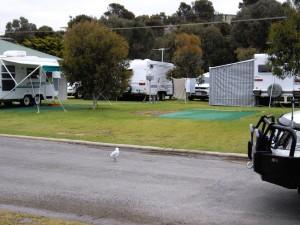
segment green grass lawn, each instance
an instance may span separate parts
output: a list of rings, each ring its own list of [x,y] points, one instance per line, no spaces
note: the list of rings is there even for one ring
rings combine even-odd
[[[178,101],[167,101],[154,104],[139,102],[112,102],[112,106],[107,102],[99,102],[98,109],[94,111],[91,108],[91,101],[78,100],[72,99],[64,102],[67,112],[62,111],[60,107],[41,107],[41,113],[37,114],[35,107],[29,108],[14,107],[12,108],[0,108],[0,133],[72,139],[114,143],[142,145],[164,147],[193,149],[225,152],[242,153],[246,153],[246,148],[249,135],[249,123],[256,123],[261,115],[268,114],[272,114],[278,116],[291,110],[289,107],[284,108],[280,107],[270,109],[266,107],[215,107],[209,106],[207,102],[195,101],[186,103]],[[179,111],[188,110],[203,110],[249,111],[255,111],[255,113],[233,120],[204,120],[169,118],[161,118],[160,115]]]

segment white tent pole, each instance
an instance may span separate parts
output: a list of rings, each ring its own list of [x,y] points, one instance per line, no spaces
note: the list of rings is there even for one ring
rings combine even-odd
[[[19,86],[29,77],[38,69],[42,66],[39,66],[35,69],[28,75],[18,83],[16,83],[16,86],[9,91],[6,95],[0,97],[3,98],[7,96]]]
[[[273,81],[272,85],[271,90],[269,101],[269,108],[271,108],[271,104],[273,92],[273,89],[275,81],[275,77],[273,74]]]
[[[36,94],[35,93],[34,88],[31,77],[29,77],[30,83],[31,81],[32,92],[35,103],[37,107],[37,111],[38,109],[37,113],[40,113],[39,106],[40,105],[36,104],[35,98]]]
[[[8,73],[15,83],[16,85],[17,83],[16,81],[8,69],[2,59],[1,62],[1,63],[4,67]]]
[[[112,105],[112,104],[109,99],[102,94],[100,92],[100,94],[105,100],[109,102],[110,105]]]

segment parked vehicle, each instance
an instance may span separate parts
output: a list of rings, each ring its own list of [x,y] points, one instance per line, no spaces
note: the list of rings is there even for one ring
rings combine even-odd
[[[275,98],[285,103],[289,103],[293,96],[300,97],[300,78],[288,77],[284,79],[281,79],[273,75],[272,72],[271,67],[267,65],[268,59],[268,54],[254,54],[254,87],[253,92],[256,101],[256,105],[263,101],[269,101],[270,97]]]
[[[25,106],[29,106],[33,104],[40,104],[42,100],[46,99],[49,100],[54,100],[59,94],[61,75],[59,65],[56,59],[44,58],[33,56],[27,56],[25,51],[6,51],[0,57],[1,68],[0,69],[1,78],[0,97],[0,102],[4,102],[6,104],[10,104],[14,101],[18,101]]]
[[[200,77],[195,79],[194,86],[194,88],[190,88],[190,90],[192,90],[189,94],[189,100],[198,99],[204,100],[209,98],[209,72],[205,73],[201,76]]]
[[[298,189],[298,193],[300,194],[300,144],[299,140],[300,132],[300,111],[286,114],[279,118],[277,123],[273,116],[262,116],[256,126],[250,125],[250,140],[248,143],[248,157],[251,161],[247,164],[250,168],[254,167],[254,171],[261,175],[262,180],[268,182],[290,189]]]
[[[160,100],[164,100],[166,96],[173,96],[173,84],[171,80],[167,76],[168,72],[174,68],[174,64],[165,62],[154,61],[147,59],[144,60],[136,59],[130,62],[130,66],[129,68],[132,72],[132,76],[130,80],[128,89],[124,95],[138,96],[147,97],[152,96]]]
[[[78,99],[78,98],[82,98],[83,96],[82,90],[80,89],[82,89],[81,86],[82,88],[81,82],[72,82],[74,83],[68,82],[67,85],[67,94],[68,96],[72,96]]]

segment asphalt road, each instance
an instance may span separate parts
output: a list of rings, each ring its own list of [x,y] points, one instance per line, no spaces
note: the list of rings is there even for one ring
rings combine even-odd
[[[258,175],[246,168],[244,161],[231,161],[214,158],[202,157],[188,157],[152,154],[122,149],[119,160],[115,163],[109,158],[110,148],[103,148],[99,149],[85,146],[42,141],[34,141],[10,138],[0,138],[0,206],[18,209],[30,208],[64,213],[60,215],[74,215],[83,220],[87,220],[95,224],[107,225],[160,224],[168,225],[179,224],[220,224],[225,225],[246,224],[300,224],[300,198],[295,190],[289,190],[261,181]]]

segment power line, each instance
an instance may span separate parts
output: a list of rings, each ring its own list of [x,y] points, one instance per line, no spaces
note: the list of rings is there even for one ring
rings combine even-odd
[[[148,26],[122,27],[118,27],[114,28],[110,27],[111,30],[127,30],[146,29],[165,28],[173,28],[183,26],[192,26],[205,25],[224,24],[229,22],[221,21],[212,21],[210,22],[188,23],[184,24],[178,24],[160,25]],[[280,20],[287,19],[287,17],[285,16],[279,16],[277,17],[269,17],[259,18],[247,19],[233,20],[229,23],[237,23],[248,22],[263,21]],[[19,31],[9,32],[5,32],[6,34],[33,33],[54,33],[65,32],[62,30],[58,31]]]
[[[173,24],[168,25],[164,25],[148,26],[129,27],[123,27],[113,28],[109,28],[112,30],[126,30],[143,29],[162,28],[168,28],[184,26],[189,26],[206,25],[223,24],[229,22],[219,21],[214,21],[210,22],[205,22],[193,23],[181,24],[171,25]],[[287,17],[286,16],[282,16],[280,17],[268,17],[262,18],[248,19],[236,20],[232,20],[231,23],[250,22],[261,21],[278,20],[287,19]]]

